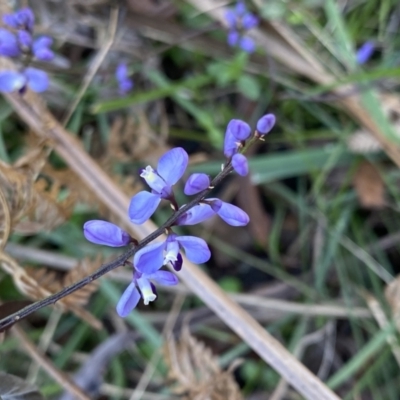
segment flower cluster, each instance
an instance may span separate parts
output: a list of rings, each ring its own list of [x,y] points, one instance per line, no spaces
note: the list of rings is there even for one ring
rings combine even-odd
[[[247,11],[247,9],[243,1],[238,1],[235,7],[227,10],[225,16],[229,29],[227,40],[228,44],[232,47],[238,46],[243,50],[248,53],[254,52],[256,47],[253,39],[246,34],[247,31],[255,27],[259,24],[258,18],[253,14]]]
[[[217,215],[227,223],[233,226],[246,226],[249,221],[248,215],[238,207],[217,198],[205,198],[206,191],[211,188],[211,182],[208,175],[201,173],[195,173],[189,176],[185,184],[184,193],[189,196],[200,195],[200,199],[194,203],[192,207],[185,211],[178,205],[174,194],[173,187],[183,176],[187,168],[189,157],[183,148],[178,147],[170,150],[160,158],[156,170],[149,166],[142,170],[140,175],[146,182],[152,191],[142,191],[133,196],[130,202],[128,213],[130,220],[136,224],[141,224],[148,220],[153,214],[162,200],[168,201],[175,212],[179,213],[174,223],[167,227],[165,240],[153,242],[141,248],[134,254],[133,261],[134,270],[132,282],[125,291],[117,305],[117,313],[124,318],[138,303],[141,297],[146,305],[157,298],[156,290],[153,282],[164,285],[175,285],[178,281],[174,273],[160,269],[164,266],[169,265],[177,272],[182,268],[182,250],[191,262],[200,264],[208,261],[211,255],[208,245],[202,238],[191,236],[180,236],[173,232],[173,226],[195,225],[202,222],[213,216]],[[251,134],[251,129],[245,122],[238,120],[232,120],[228,125],[226,132],[224,152],[228,159],[226,168],[232,166],[239,174],[244,175],[248,172],[247,159],[240,152]],[[84,223],[84,235],[90,241],[97,244],[115,247],[125,246],[134,241],[127,232],[115,225],[105,221],[94,220]],[[261,138],[272,129],[276,118],[271,114],[267,114],[258,121],[254,137]]]
[[[251,127],[245,122],[237,119],[233,119],[229,123],[226,130],[224,144],[224,154],[232,164],[233,169],[241,176],[246,176],[248,173],[248,164],[247,159],[241,152],[245,145],[247,140],[251,137]],[[275,116],[272,114],[266,114],[258,120],[255,135],[260,138],[270,132],[274,125],[276,120]]]
[[[42,92],[46,90],[49,83],[47,74],[44,71],[28,66],[31,60],[34,59],[41,61],[51,61],[54,57],[54,53],[50,48],[53,42],[51,38],[47,36],[43,36],[33,39],[34,15],[30,8],[23,8],[12,14],[7,14],[3,16],[3,22],[7,28],[0,28],[0,55],[12,58],[22,58],[24,66],[18,71],[4,71],[0,73],[0,92],[25,91],[27,87],[36,92]]]
[[[120,95],[126,95],[133,87],[133,83],[132,79],[129,78],[127,65],[122,62],[118,64],[118,65],[115,72],[115,77],[117,81]]]

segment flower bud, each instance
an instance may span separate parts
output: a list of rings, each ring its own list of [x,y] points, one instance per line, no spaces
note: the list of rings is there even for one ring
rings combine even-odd
[[[273,127],[274,126],[276,121],[276,117],[272,114],[266,114],[258,120],[257,125],[257,132],[262,136],[270,132],[270,131]]]
[[[209,176],[203,173],[195,173],[191,175],[190,175],[185,185],[184,192],[187,195],[193,195],[198,193],[208,188],[210,184],[210,181]]]

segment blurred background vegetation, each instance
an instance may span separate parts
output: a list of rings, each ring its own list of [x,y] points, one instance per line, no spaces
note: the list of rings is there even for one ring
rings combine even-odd
[[[399,251],[400,247],[400,98],[397,92],[400,73],[400,6],[396,0],[247,0],[246,6],[261,19],[259,26],[250,32],[258,48],[252,55],[226,45],[227,29],[223,20],[223,9],[236,3],[198,0],[123,0],[36,0],[9,3],[12,7],[31,5],[37,20],[35,33],[53,36],[56,60],[44,66],[51,78],[50,89],[42,95],[52,113],[130,197],[143,187],[137,172],[149,163],[155,166],[160,155],[173,146],[183,146],[190,155],[190,170],[216,175],[224,161],[221,147],[228,120],[239,117],[253,125],[267,111],[276,114],[277,124],[264,142],[251,148],[249,177],[232,176],[217,189],[218,196],[243,208],[252,218],[247,228],[234,228],[213,219],[200,226],[182,228],[182,232],[203,237],[211,245],[212,259],[202,267],[225,290],[343,399],[399,400],[400,396],[398,332],[395,320],[400,311]],[[123,321],[115,315],[115,304],[132,276],[123,268],[64,300],[64,309],[48,307],[31,316],[5,335],[0,346],[0,369],[37,385],[44,397],[69,399],[67,374],[93,398],[128,399],[296,399],[301,398],[183,285],[160,290],[158,301],[146,307],[142,305]],[[50,150],[52,143],[31,132],[6,99],[0,99],[0,183],[11,213],[11,222],[2,221],[2,229],[13,231],[3,252],[0,282],[1,317],[11,313],[24,301],[40,299],[87,275],[118,252],[91,244],[83,239],[82,224],[93,217],[117,222],[102,202],[80,180],[57,153]],[[119,96],[113,72],[120,61],[127,63],[134,89],[125,96]],[[374,49],[366,63],[357,62],[357,49],[371,41]],[[159,225],[171,214],[166,206],[154,216]],[[40,356],[38,362],[27,349],[29,342]],[[186,199],[176,190],[181,205]],[[116,8],[118,23],[113,33]],[[43,353],[51,366],[46,368]]]

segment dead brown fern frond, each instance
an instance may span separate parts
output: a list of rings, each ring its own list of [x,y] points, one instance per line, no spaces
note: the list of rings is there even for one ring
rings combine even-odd
[[[3,270],[12,276],[15,284],[21,292],[33,300],[39,300],[49,296],[55,293],[88,275],[98,268],[101,262],[99,257],[95,260],[91,260],[85,259],[81,261],[70,271],[62,276],[57,273],[46,268],[23,268],[12,258],[7,254],[3,252],[0,255],[0,264]],[[102,325],[100,321],[82,307],[89,301],[92,294],[98,289],[98,282],[94,282],[62,299],[56,304],[61,310],[65,311],[69,310],[96,329],[101,329]]]
[[[29,152],[12,165],[9,165],[0,161],[0,191],[7,202],[10,220],[11,229],[19,233],[31,234],[44,230],[49,230],[63,223],[69,216],[72,211],[75,202],[72,197],[68,196],[62,200],[60,195],[61,187],[47,183],[41,179],[37,180],[38,175],[44,164],[48,155],[48,151],[45,147],[41,146]],[[0,210],[0,228],[3,232],[7,228],[5,224],[7,213],[3,205]]]
[[[239,400],[243,399],[238,386],[234,378],[231,370],[226,371],[222,371],[216,358],[205,344],[199,341],[190,335],[188,327],[182,329],[180,340],[176,341],[172,338],[167,339],[164,346],[164,358],[168,368],[168,378],[174,382],[173,392],[182,395],[185,400]]]

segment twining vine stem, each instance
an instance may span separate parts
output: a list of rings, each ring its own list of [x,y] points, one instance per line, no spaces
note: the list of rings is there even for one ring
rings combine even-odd
[[[54,294],[27,306],[16,312],[0,320],[0,333],[15,323],[28,316],[28,315],[56,302],[98,279],[107,273],[122,265],[139,250],[152,241],[164,233],[166,228],[169,228],[180,216],[203,200],[208,193],[228,175],[233,169],[229,161],[224,168],[212,181],[209,188],[199,193],[195,198],[175,212],[162,226],[139,242],[137,246],[131,246],[129,249],[112,261],[102,265],[99,269],[92,274]],[[246,146],[242,151],[245,151],[254,140],[250,140]]]

